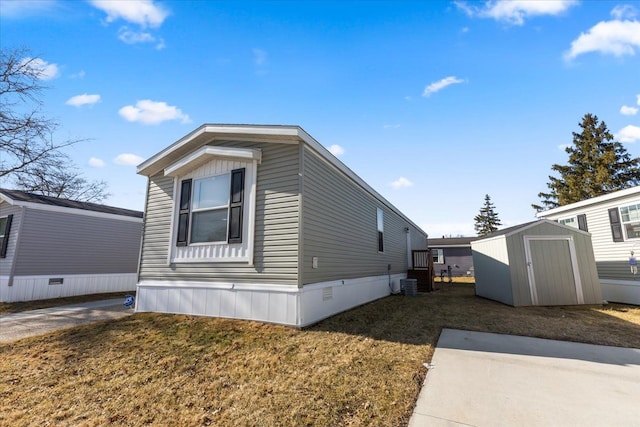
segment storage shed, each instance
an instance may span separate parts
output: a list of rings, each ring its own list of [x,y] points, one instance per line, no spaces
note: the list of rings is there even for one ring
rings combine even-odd
[[[601,288],[596,269],[590,233],[547,220],[538,220],[501,230],[491,234],[482,239],[471,242],[476,281],[476,295],[491,299],[514,306],[551,305],[602,304]]]

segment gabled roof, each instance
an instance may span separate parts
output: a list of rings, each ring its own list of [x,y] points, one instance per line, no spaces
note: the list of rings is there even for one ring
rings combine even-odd
[[[325,160],[347,176],[363,189],[409,223],[426,235],[424,231],[376,191],[303,129],[296,125],[259,125],[237,124],[204,124],[199,127],[174,143],[146,160],[137,167],[138,174],[150,177],[162,172],[168,167],[201,147],[213,141],[253,141],[271,143],[292,144],[305,143]]]
[[[18,190],[0,189],[0,198],[11,205],[22,206],[29,206],[36,207],[39,205],[82,210],[85,211],[139,218],[143,218],[143,212],[93,203],[76,201],[67,199],[41,195]]]
[[[583,207],[590,206],[595,204],[612,200],[619,198],[637,195],[640,196],[640,186],[637,186],[612,192],[606,194],[566,205],[540,212],[535,215],[540,218],[576,209]]]

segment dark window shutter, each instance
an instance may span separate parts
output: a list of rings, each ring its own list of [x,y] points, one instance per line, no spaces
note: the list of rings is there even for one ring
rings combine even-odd
[[[612,237],[614,242],[623,242],[624,240],[622,231],[622,227],[619,216],[618,209],[616,208],[612,208],[608,210],[611,229],[612,233]]]
[[[586,216],[585,214],[579,214],[581,215],[577,215],[578,227],[579,229],[584,231],[588,231]]]
[[[382,231],[378,231],[378,252],[384,252],[384,240],[383,233]]]
[[[191,197],[192,179],[188,179],[181,182],[181,188],[179,209],[178,222],[178,227],[176,243],[177,246],[187,246],[188,242],[189,219],[191,202]]]
[[[0,243],[0,258],[6,258],[8,243],[13,216],[13,214],[9,215],[8,214],[6,221],[4,229],[2,234],[4,235],[1,242]]]
[[[228,243],[242,243],[243,213],[244,187],[245,168],[242,168],[231,171],[230,198],[229,215],[228,238]]]

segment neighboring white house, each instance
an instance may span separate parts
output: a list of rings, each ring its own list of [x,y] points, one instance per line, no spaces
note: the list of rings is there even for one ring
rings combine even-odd
[[[91,203],[75,201],[12,190],[0,189],[0,302],[26,301],[86,294],[115,292],[136,290],[137,270],[142,231],[142,212]]]
[[[389,295],[411,267],[411,250],[426,249],[428,235],[298,126],[203,125],[138,166],[138,173],[148,177],[147,203],[137,291],[136,310],[236,318],[272,322],[302,327],[369,301]]]
[[[604,300],[640,305],[640,275],[631,264],[640,262],[640,186],[637,186],[538,213],[537,217],[555,220],[562,224],[588,231],[591,235],[597,269],[601,284]]]

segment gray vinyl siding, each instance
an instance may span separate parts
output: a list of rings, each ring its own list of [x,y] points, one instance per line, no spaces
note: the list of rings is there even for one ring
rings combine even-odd
[[[452,270],[452,276],[466,276],[468,271],[473,271],[473,261],[470,247],[450,248],[444,248],[436,246],[431,246],[431,249],[443,249],[444,263],[440,264],[438,263],[434,263],[435,274],[439,275],[441,270],[447,270],[448,266],[451,266]]]
[[[405,227],[410,227],[412,234],[412,246],[424,249],[426,245],[425,238],[418,233],[409,224],[342,173],[324,161],[309,148],[303,147],[303,186],[302,219],[303,244],[302,255],[302,283],[306,284],[329,281],[387,274],[387,266],[391,264],[391,274],[407,272],[407,247]],[[384,253],[378,253],[377,232],[377,208],[383,209],[384,227]],[[312,268],[312,259],[318,257],[318,268]]]
[[[135,273],[137,269],[142,223],[68,213],[26,208],[24,213],[14,274],[17,276],[59,274],[102,274]]]
[[[0,217],[6,217],[9,215],[13,215],[12,223],[10,229],[7,245],[7,252],[5,258],[0,258],[0,276],[9,276],[11,267],[14,258],[18,240],[18,235],[22,218],[22,207],[9,205],[5,203],[0,202]]]
[[[630,251],[635,248],[636,257],[640,259],[640,239],[633,239],[620,242],[614,242],[612,236],[608,213],[609,209],[640,203],[640,195],[635,194],[617,198],[580,207],[556,214],[544,215],[545,219],[556,220],[582,214],[586,216],[588,231],[590,232],[597,269],[600,279],[617,280],[633,280],[633,276],[630,271],[629,264]]]
[[[257,168],[257,183],[254,252],[254,266],[239,262],[231,263],[181,262],[172,266],[168,264],[169,249],[175,243],[169,241],[171,233],[171,218],[173,214],[174,183],[172,177],[155,176],[150,178],[149,183],[144,235],[139,277],[140,281],[173,281],[261,283],[297,285],[298,281],[299,185],[299,144],[268,144],[255,142],[219,141],[210,145],[261,149],[262,161]]]

